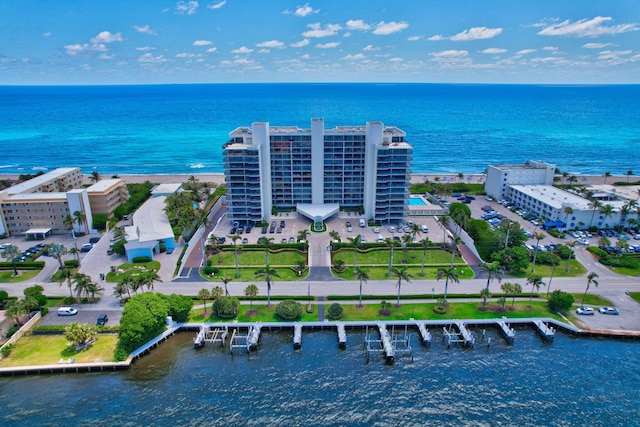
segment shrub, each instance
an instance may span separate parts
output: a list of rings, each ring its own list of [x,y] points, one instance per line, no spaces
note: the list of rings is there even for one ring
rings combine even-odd
[[[447,312],[447,308],[445,306],[441,305],[437,305],[433,308],[433,312],[437,314],[444,314]]]
[[[42,316],[46,316],[49,312],[49,308],[47,307],[41,307],[40,311]]]
[[[239,299],[236,297],[225,296],[219,298],[214,302],[212,310],[214,311],[219,318],[225,319],[229,319],[237,317],[239,305]]]
[[[275,312],[282,320],[288,321],[292,321],[298,319],[302,313],[302,307],[297,301],[293,300],[284,300],[277,305]]]
[[[11,328],[10,328],[6,335],[6,337],[7,339],[14,335],[19,329],[20,328],[16,325],[15,325]]]
[[[15,345],[13,344],[8,344],[2,348],[2,357],[8,357],[11,352],[15,347]]]
[[[189,319],[189,314],[193,306],[193,299],[189,297],[175,294],[171,294],[170,296],[162,295],[168,305],[169,310],[168,315],[172,317],[175,321],[180,322],[185,322]]]
[[[165,319],[169,312],[167,303],[161,294],[157,294],[146,292],[132,297],[125,306],[120,322],[119,338],[118,347],[123,351],[116,353],[125,356],[134,350],[163,332],[165,329]]]
[[[73,297],[69,296],[63,299],[63,304],[66,305],[70,305],[75,303],[76,301],[77,300]]]
[[[549,298],[548,303],[549,309],[555,312],[570,309],[574,302],[574,298],[571,294],[564,292],[560,290],[554,290]]]
[[[79,265],[79,264],[78,260],[65,260],[64,263],[65,268],[68,269],[77,269]]]
[[[108,220],[108,218],[106,214],[97,214],[93,216],[93,228],[97,229],[98,230],[102,230],[106,228],[106,224]]]
[[[141,256],[133,258],[132,262],[135,263],[146,263],[151,261],[151,258],[147,256]]]
[[[343,313],[343,308],[340,304],[336,303],[332,303],[334,304],[331,304],[327,311],[327,315],[329,319],[333,320],[337,320],[341,318]]]

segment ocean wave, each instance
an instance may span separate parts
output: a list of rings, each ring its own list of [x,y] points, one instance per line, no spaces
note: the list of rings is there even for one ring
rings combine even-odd
[[[11,164],[9,165],[0,165],[0,169],[6,169],[15,168],[19,167],[19,164]]]
[[[190,164],[189,167],[193,169],[201,169],[205,167],[206,166],[202,163],[198,163],[194,164]]]

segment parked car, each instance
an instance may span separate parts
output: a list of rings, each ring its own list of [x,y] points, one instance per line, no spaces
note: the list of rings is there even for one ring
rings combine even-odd
[[[379,233],[380,231],[379,227],[374,227],[373,230],[374,233]]]
[[[619,314],[619,310],[617,308],[611,307],[601,307],[597,310],[602,314],[617,315]]]
[[[423,233],[427,233],[429,232],[429,228],[425,225],[421,225],[421,229]]]
[[[242,244],[248,244],[248,237],[247,239],[246,237],[242,239]]]
[[[85,253],[85,252],[89,252],[93,247],[93,244],[89,243],[86,243],[81,246],[80,252]]]
[[[218,245],[221,245],[225,243],[226,241],[226,237],[222,236],[220,237],[218,237],[217,242]]]
[[[576,313],[579,315],[593,315],[595,314],[595,310],[593,308],[589,307],[580,307],[576,309]]]
[[[295,241],[294,237],[290,237],[288,241],[288,243],[295,243]]]
[[[59,308],[58,309],[58,316],[70,316],[75,315],[79,312],[78,311],[76,308],[70,307],[61,307]]]
[[[108,321],[108,315],[103,313],[98,316],[96,323],[96,325],[105,325]]]
[[[392,233],[396,232],[395,231],[395,227],[393,226],[389,226],[389,231]]]

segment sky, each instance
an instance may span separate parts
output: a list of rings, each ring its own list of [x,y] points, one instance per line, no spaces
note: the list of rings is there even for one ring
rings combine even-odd
[[[256,82],[397,82],[464,83],[607,84],[640,83],[640,0],[314,0],[307,2],[280,0],[108,0],[0,0],[0,85],[166,84]]]

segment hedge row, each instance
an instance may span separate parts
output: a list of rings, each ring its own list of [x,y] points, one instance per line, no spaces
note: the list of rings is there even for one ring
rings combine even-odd
[[[41,261],[26,261],[24,262],[16,262],[15,265],[16,268],[22,270],[39,270],[45,267],[45,262]],[[14,267],[13,262],[0,262],[0,270],[13,270]]]

